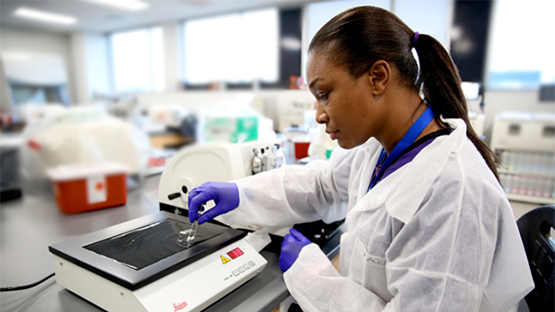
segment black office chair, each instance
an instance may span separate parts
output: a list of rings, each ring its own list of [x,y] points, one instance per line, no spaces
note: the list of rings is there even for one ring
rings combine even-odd
[[[555,219],[555,205],[549,205],[536,208],[523,215],[517,222],[518,226],[529,263],[535,287],[525,298],[530,312],[542,311],[547,311],[551,312],[555,311],[554,306],[555,251],[555,241],[551,236],[551,231],[554,227]]]

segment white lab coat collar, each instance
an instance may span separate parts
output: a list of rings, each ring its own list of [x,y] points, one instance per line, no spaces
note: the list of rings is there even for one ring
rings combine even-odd
[[[370,209],[371,207],[384,206],[391,216],[405,223],[409,221],[420,206],[429,189],[447,162],[449,155],[460,148],[466,140],[466,125],[462,119],[445,119],[444,121],[454,129],[449,136],[436,138],[429,146],[434,148],[425,148],[417,154],[415,158],[409,163],[395,171],[391,176],[383,180],[367,193],[367,190],[376,160],[365,166],[363,176],[367,183],[362,183],[359,192],[359,199],[366,196],[369,204],[362,206]]]

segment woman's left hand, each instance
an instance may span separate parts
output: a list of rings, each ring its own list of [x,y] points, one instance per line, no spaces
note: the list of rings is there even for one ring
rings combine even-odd
[[[290,229],[290,234],[286,234],[282,243],[281,248],[281,252],[279,260],[280,267],[283,272],[287,271],[291,267],[298,257],[299,254],[303,247],[311,243],[306,237],[299,232],[293,228]]]

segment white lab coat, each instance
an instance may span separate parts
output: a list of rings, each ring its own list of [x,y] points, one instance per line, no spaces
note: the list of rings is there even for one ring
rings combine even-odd
[[[373,138],[363,145],[351,150],[336,149],[329,162],[317,161],[304,166],[290,166],[237,181],[240,195],[240,207],[223,217],[226,222],[239,224],[250,223],[265,226],[277,226],[311,221],[319,219],[330,222],[346,218],[346,232],[341,236],[340,273],[336,270],[316,244],[304,247],[297,260],[283,276],[290,292],[304,311],[508,311],[534,287],[523,247],[510,205],[502,189],[477,150],[466,136],[466,126],[461,119],[447,119],[454,130],[450,135],[438,137],[409,163],[400,168],[367,192],[372,173],[380,153],[381,145]]]

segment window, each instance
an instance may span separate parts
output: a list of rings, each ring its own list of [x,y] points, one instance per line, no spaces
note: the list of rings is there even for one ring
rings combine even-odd
[[[186,84],[205,84],[217,81],[224,81],[232,83],[248,83],[258,80],[265,82],[276,82],[278,78],[279,64],[278,49],[279,26],[277,9],[260,10],[189,21],[184,22],[184,49],[185,53],[184,70]]]
[[[551,84],[555,82],[555,63],[553,55],[555,48],[555,43],[550,36],[550,32],[553,28],[553,12],[555,12],[555,1],[533,0],[523,2],[519,0],[496,1],[494,8],[490,43],[490,51],[488,60],[489,66],[488,89],[538,89],[541,84]]]
[[[114,91],[117,92],[160,91],[164,89],[164,78],[163,35],[161,26],[115,33],[110,36],[112,64]]]

